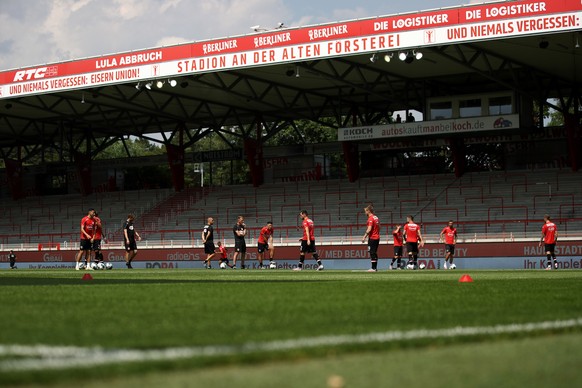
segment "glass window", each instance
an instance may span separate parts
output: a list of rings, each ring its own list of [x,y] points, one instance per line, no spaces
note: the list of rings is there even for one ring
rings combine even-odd
[[[435,120],[450,119],[453,117],[452,102],[450,101],[443,102],[432,102],[430,105],[430,114],[431,120]]]
[[[511,96],[504,96],[502,97],[493,97],[489,98],[489,115],[491,116],[505,114],[510,114],[513,112],[512,105],[512,101]]]
[[[460,117],[474,117],[482,115],[481,110],[481,98],[474,99],[464,100],[459,101],[459,113]]]

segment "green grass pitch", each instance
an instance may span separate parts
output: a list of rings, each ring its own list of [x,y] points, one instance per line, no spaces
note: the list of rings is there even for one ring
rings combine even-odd
[[[83,271],[36,271],[0,271],[0,386],[28,384],[74,386],[143,387],[147,386],[254,387],[298,387],[434,386],[453,387],[480,386],[582,386],[582,373],[579,367],[582,357],[582,271],[469,271],[473,283],[458,283],[463,271],[386,271],[375,273],[344,271],[308,271],[134,270],[92,271],[93,280],[82,280]],[[71,359],[52,369],[50,362],[62,347],[72,351]],[[44,354],[14,351],[15,346],[37,349],[37,345],[46,345]],[[183,357],[145,356],[170,351],[192,351]],[[481,328],[474,333],[457,335],[456,328]],[[558,322],[558,326],[526,328],[541,322]],[[373,340],[361,335],[382,335],[391,339]],[[509,332],[495,331],[498,327],[510,328]],[[124,349],[136,358],[128,359]],[[560,322],[575,322],[563,327]]]

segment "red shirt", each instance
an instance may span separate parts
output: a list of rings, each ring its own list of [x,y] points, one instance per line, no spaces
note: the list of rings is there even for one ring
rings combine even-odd
[[[394,246],[403,246],[403,234],[402,229],[399,229],[398,232],[393,232],[394,244]]]
[[[404,233],[406,236],[406,242],[418,243],[419,239],[419,235],[418,234],[420,229],[418,225],[413,222],[411,222],[404,225]]]
[[[95,223],[94,228],[94,239],[97,240],[101,240],[102,238],[102,226],[101,221],[99,217],[96,216],[93,218]]]
[[[375,215],[371,214],[368,219],[367,223],[367,227],[371,227],[369,238],[373,240],[379,240],[380,238],[380,223],[378,217]]]
[[[542,228],[542,232],[545,244],[555,244],[557,239],[557,229],[556,225],[552,222],[551,221],[547,221],[543,226]]]
[[[94,219],[88,216],[85,216],[81,221],[81,229],[85,231],[90,237],[88,238],[85,234],[81,232],[81,239],[84,240],[88,240],[92,238],[94,233],[94,226],[95,222]]]
[[[441,235],[445,234],[444,235],[445,244],[450,245],[456,244],[455,243],[455,237],[457,236],[457,232],[456,228],[452,228],[448,226],[447,226],[441,231]]]
[[[267,244],[270,237],[272,236],[273,232],[273,228],[270,229],[266,226],[265,226],[261,229],[260,234],[258,239],[258,243],[265,244]]]
[[[227,257],[227,250],[225,246],[223,245],[222,244],[219,248],[219,249],[221,256],[222,259],[226,259]]]
[[[314,241],[314,224],[312,220],[308,218],[305,218],[302,223],[303,229],[303,235],[302,240],[308,241],[308,237],[306,233],[305,228],[307,228],[309,232],[309,239],[310,241]]]

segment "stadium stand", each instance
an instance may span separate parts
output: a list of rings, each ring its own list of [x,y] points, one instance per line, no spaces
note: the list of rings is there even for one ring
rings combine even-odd
[[[374,204],[384,232],[388,233],[395,224],[403,222],[408,214],[414,215],[427,237],[436,239],[445,222],[451,219],[455,221],[462,239],[515,239],[538,236],[541,220],[547,212],[560,226],[561,236],[582,235],[582,173],[559,170],[529,171],[468,173],[458,179],[453,174],[364,178],[354,183],[342,180],[278,183],[256,188],[249,185],[191,188],[175,193],[168,189],[101,193],[85,197],[77,195],[33,197],[14,202],[3,199],[1,207],[4,216],[0,224],[0,244],[42,244],[51,248],[55,244],[78,244],[78,221],[91,206],[98,210],[106,225],[106,235],[110,244],[122,244],[121,226],[128,212],[136,214],[136,226],[145,241],[163,245],[179,242],[199,245],[201,229],[208,217],[214,217],[219,239],[232,244],[232,227],[238,215],[243,215],[249,230],[247,241],[254,245],[259,230],[268,221],[274,221],[277,241],[281,243],[295,242],[300,233],[298,211],[306,208],[315,221],[318,241],[345,243],[359,241],[365,220],[362,208],[369,203]]]

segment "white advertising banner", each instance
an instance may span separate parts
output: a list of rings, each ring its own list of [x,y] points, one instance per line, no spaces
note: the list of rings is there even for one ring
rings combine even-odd
[[[519,128],[519,115],[515,114],[509,115],[451,119],[447,120],[425,121],[389,124],[383,125],[342,128],[338,129],[338,140],[343,141],[377,139],[387,139],[416,136],[445,135],[449,135],[480,132],[515,128]]]
[[[176,76],[265,65],[384,51],[398,50],[463,42],[516,37],[535,34],[555,33],[582,29],[582,3],[578,0],[563,0],[541,1],[524,0],[519,2],[466,6],[402,15],[389,16],[309,27],[290,28],[224,39],[220,39],[104,56],[0,72],[0,99],[28,95],[92,87],[141,80],[167,79]]]

